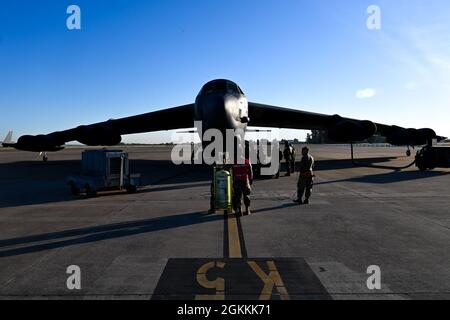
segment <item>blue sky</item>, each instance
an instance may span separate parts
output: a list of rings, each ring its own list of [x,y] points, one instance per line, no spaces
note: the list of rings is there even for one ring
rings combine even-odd
[[[223,2],[210,0],[174,1],[60,0],[42,1],[2,0],[0,7],[0,135],[4,136],[9,129],[15,130],[15,135],[46,133],[104,120],[137,114],[193,102],[202,85],[213,78],[228,78],[237,82],[252,101],[317,112],[341,115],[408,127],[432,127],[441,135],[450,136],[449,116],[450,96],[450,2],[446,0],[399,0],[377,1],[353,0],[339,1],[329,0],[241,1],[233,0]],[[66,8],[74,3],[81,8],[81,30],[69,31],[66,27]],[[366,29],[367,7],[373,4],[381,7],[382,29],[377,31]],[[125,137],[127,142],[163,142],[172,135],[166,132]],[[284,129],[281,134],[289,138],[304,138],[305,132]]]

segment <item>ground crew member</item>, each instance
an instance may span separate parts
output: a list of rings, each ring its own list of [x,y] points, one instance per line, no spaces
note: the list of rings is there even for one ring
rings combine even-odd
[[[194,142],[191,142],[191,164],[195,164],[196,156],[196,150]]]
[[[293,145],[291,144],[290,143],[291,151],[291,173],[293,174],[295,173],[296,159],[296,151]]]
[[[302,150],[302,158],[299,164],[299,169],[300,173],[298,182],[297,187],[297,200],[293,201],[299,204],[309,204],[309,199],[311,195],[313,184],[314,174],[313,170],[314,166],[314,158],[309,154],[309,150],[306,146]],[[304,193],[305,195],[305,201],[302,200]]]
[[[281,166],[283,158],[283,152],[281,150],[280,146],[278,146],[279,154],[279,163],[278,170],[276,175],[276,179],[278,179],[280,176]]]
[[[242,197],[244,200],[245,210],[244,215],[251,215],[250,208],[251,202],[250,198],[251,190],[251,186],[253,183],[253,171],[252,166],[249,159],[245,159],[245,164],[237,164],[237,160],[235,160],[235,164],[232,166],[233,178],[233,208],[237,214],[242,214],[241,209],[242,201]]]
[[[290,145],[288,141],[285,141],[285,146],[283,154],[286,161],[287,171],[286,176],[289,176],[292,175],[290,174],[295,172],[295,150],[291,144]]]

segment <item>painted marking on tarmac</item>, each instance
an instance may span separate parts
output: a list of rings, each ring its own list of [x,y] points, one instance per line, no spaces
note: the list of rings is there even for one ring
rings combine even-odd
[[[261,300],[317,299],[332,299],[319,279],[303,258],[292,258],[259,258],[255,259],[249,258],[237,259],[219,258],[217,259],[169,259],[167,264],[160,278],[152,297],[153,300],[181,300],[238,300],[242,299]]]
[[[216,278],[214,281],[210,281],[207,277],[208,271],[214,268],[218,268],[222,269],[226,266],[224,262],[208,262],[202,266],[198,269],[196,277],[197,279],[197,283],[202,287],[208,289],[215,289],[216,293],[212,295],[198,294],[195,296],[195,300],[225,300],[225,280],[220,277]]]
[[[224,258],[210,259],[169,259],[152,296],[153,300],[235,300],[245,299],[256,300],[324,299],[332,299],[319,279],[303,258],[290,259],[286,258],[282,259],[272,258],[248,258],[240,216],[224,214]]]
[[[227,218],[228,242],[228,257],[231,258],[242,258],[243,256],[240,235],[238,219],[235,215],[228,215]]]
[[[247,261],[248,264],[252,269],[260,278],[264,283],[264,287],[261,292],[259,300],[270,300],[273,291],[275,286],[281,300],[290,300],[290,297],[286,289],[283,281],[277,269],[274,261],[267,261],[267,265],[269,269],[269,273],[267,274],[263,271],[259,265],[254,261]]]

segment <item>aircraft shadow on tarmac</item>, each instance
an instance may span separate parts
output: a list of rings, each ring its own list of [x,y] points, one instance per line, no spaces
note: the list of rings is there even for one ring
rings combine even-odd
[[[209,215],[202,212],[197,212],[178,215],[167,216],[149,219],[130,221],[121,223],[74,229],[58,232],[40,234],[10,239],[0,240],[0,257],[8,257],[44,251],[76,245],[96,242],[142,234],[158,231],[205,223],[216,221],[225,219],[223,216],[215,215]],[[18,248],[4,249],[5,247],[18,245],[22,246]]]
[[[0,164],[0,176],[2,180],[0,187],[0,208],[12,207],[69,201],[85,200],[85,196],[74,196],[70,194],[66,181],[67,176],[80,174],[80,160],[64,160],[62,161],[51,161],[47,163],[36,161],[28,161]],[[143,186],[153,186],[139,191],[140,192],[158,192],[210,185],[212,169],[205,166],[175,165],[169,160],[131,160],[130,166],[132,173],[141,173]],[[105,196],[122,196],[123,192],[106,194]],[[101,192],[97,197],[102,197]]]
[[[257,214],[274,211],[275,210],[285,209],[293,207],[298,207],[299,205],[295,203],[283,203],[282,205],[265,208],[257,209],[252,210],[252,214]]]
[[[352,159],[333,159],[329,160],[320,160],[316,161],[315,167],[316,171],[347,169],[353,168],[355,167],[351,160]],[[365,158],[357,159],[358,162],[369,165],[375,166],[379,165],[381,166],[393,160],[397,160],[397,157],[379,157],[377,158]]]
[[[85,196],[71,196],[65,182],[67,176],[80,173],[80,160],[64,160],[62,161],[51,161],[47,163],[36,161],[28,161],[0,164],[0,176],[2,180],[0,187],[0,208],[70,201],[85,201]],[[130,165],[132,172],[141,173],[143,186],[151,186],[138,191],[142,193],[170,191],[207,186],[211,183],[212,169],[207,166],[198,166],[186,165],[176,166],[169,160],[132,160]],[[317,182],[316,185],[344,182],[356,182],[382,184],[427,178],[438,176],[447,173],[436,171],[427,172],[411,171],[401,171],[389,170],[388,172],[360,177],[331,181]],[[354,168],[354,166],[349,158],[340,160],[319,160],[316,164],[316,170],[320,177],[320,171]],[[376,165],[389,163],[397,157],[383,157],[377,158],[358,159],[360,163]],[[109,193],[102,195],[107,197],[123,196],[123,193]],[[281,171],[286,171],[286,164],[282,163]],[[97,196],[102,197],[101,193]]]
[[[434,171],[423,172],[419,171],[392,171],[390,172],[370,175],[345,179],[340,179],[336,180],[319,182],[315,182],[314,185],[321,185],[345,182],[365,183],[372,184],[386,184],[400,182],[410,181],[441,176],[450,174],[448,173],[450,172]]]

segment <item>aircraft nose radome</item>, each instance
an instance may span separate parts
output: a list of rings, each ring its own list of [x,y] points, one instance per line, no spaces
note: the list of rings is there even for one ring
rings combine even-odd
[[[230,95],[224,98],[224,105],[227,121],[232,125],[230,126],[234,128],[235,124],[234,123],[239,116],[239,108],[240,102],[239,104],[239,99],[234,96]]]

